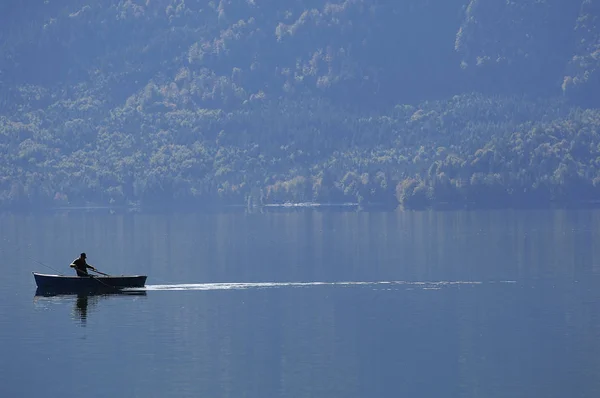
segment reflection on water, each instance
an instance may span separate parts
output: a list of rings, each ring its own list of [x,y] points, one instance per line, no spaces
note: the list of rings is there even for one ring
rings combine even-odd
[[[67,294],[58,294],[37,289],[34,298],[34,304],[37,306],[46,306],[50,303],[62,303],[74,300],[72,312],[72,317],[79,322],[81,326],[86,326],[88,317],[88,312],[95,309],[100,301],[107,300],[116,297],[146,296],[146,291],[123,291],[108,293],[91,293]]]
[[[90,305],[89,295],[85,294],[78,294],[77,297],[76,304],[74,308],[74,314],[80,319],[82,326],[85,326],[87,319],[88,306]],[[98,296],[92,296],[91,305],[94,306],[98,303]]]

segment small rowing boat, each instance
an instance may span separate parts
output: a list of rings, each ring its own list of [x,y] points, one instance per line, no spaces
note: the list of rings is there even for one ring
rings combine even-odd
[[[147,277],[143,275],[123,276],[71,276],[42,274],[33,272],[34,277],[39,290],[43,291],[76,293],[83,292],[100,292],[105,291],[109,292],[126,288],[137,288],[144,287]]]

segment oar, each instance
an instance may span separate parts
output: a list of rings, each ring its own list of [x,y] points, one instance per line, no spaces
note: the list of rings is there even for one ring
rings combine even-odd
[[[107,274],[96,270],[94,268],[92,271],[99,274],[110,277],[111,276]]]
[[[91,278],[105,286],[116,291],[120,291],[120,289],[119,288],[108,284],[99,279],[95,278],[94,277],[93,275],[89,275]],[[111,276],[107,274],[96,270],[97,269],[91,269],[93,272],[106,276],[110,277]]]

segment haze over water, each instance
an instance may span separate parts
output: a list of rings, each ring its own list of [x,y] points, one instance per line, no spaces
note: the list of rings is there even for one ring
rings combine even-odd
[[[0,288],[0,397],[54,396],[267,397],[568,397],[597,397],[600,393],[600,308],[599,210],[409,212],[365,212],[299,209],[251,214],[242,211],[186,214],[114,214],[78,211],[31,215],[0,214],[0,245],[4,282]],[[82,250],[87,252],[89,262],[107,274],[148,274],[147,288],[109,296],[37,296],[31,271],[72,274],[69,264]]]

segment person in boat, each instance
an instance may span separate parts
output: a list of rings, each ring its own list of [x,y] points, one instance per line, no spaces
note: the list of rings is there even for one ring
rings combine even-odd
[[[96,271],[96,269],[91,265],[87,264],[86,259],[87,258],[86,253],[81,253],[79,258],[75,259],[70,265],[71,268],[74,268],[77,273],[77,275],[81,277],[84,276],[89,276],[88,272],[87,271],[88,268],[94,270],[92,271]]]

